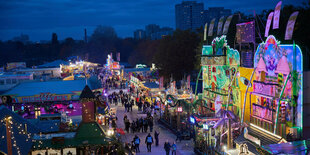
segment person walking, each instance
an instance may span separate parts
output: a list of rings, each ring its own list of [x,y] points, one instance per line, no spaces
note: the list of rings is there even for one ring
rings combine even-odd
[[[131,112],[132,112],[132,108],[134,104],[133,101],[130,101],[129,106]],[[128,111],[129,113],[129,108]]]
[[[125,121],[125,129],[127,132],[128,133],[129,133],[130,123],[130,122],[127,118]]]
[[[148,126],[148,120],[145,118],[143,122],[144,130],[144,132],[147,132]]]
[[[148,120],[149,128],[150,128],[150,132],[154,131],[153,130],[153,124],[154,126],[153,121],[153,117],[151,115]]]
[[[166,155],[169,155],[171,146],[168,140],[169,139],[167,139],[164,145],[164,148],[166,152]]]
[[[176,151],[177,147],[176,142],[174,142],[171,147],[172,151],[172,155],[176,155]]]
[[[135,134],[134,141],[136,153],[140,152],[139,146],[140,142],[140,138],[136,135]]]
[[[155,143],[157,147],[159,143],[159,137],[158,137],[160,133],[156,131],[155,131],[154,135],[155,139]]]
[[[147,143],[147,148],[148,152],[151,152],[151,146],[153,143],[153,138],[150,133],[149,133],[145,140],[146,145]]]
[[[143,119],[142,116],[139,120],[139,132],[143,132],[144,128],[143,130]]]
[[[175,141],[179,140],[181,143],[181,132],[178,130],[176,134],[177,137]]]
[[[124,114],[123,120],[125,124],[125,120],[128,118],[126,114]]]
[[[135,131],[136,127],[135,126],[135,122],[133,120],[130,126],[133,134]]]

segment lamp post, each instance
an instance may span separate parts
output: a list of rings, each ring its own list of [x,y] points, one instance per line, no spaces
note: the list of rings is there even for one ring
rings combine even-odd
[[[181,107],[177,107],[177,128],[179,131],[180,127],[180,113],[184,112],[183,111],[182,107],[180,106]]]
[[[206,145],[208,149],[209,147],[209,128],[208,124],[203,124],[203,128],[206,132],[207,133],[206,138],[206,143],[207,141]],[[206,149],[208,152],[210,151]]]

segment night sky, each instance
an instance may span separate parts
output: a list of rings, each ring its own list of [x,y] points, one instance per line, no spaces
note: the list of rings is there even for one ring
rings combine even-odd
[[[159,24],[161,27],[166,26],[175,28],[175,4],[181,3],[183,0],[88,0],[90,1],[82,0],[0,0],[0,40],[8,40],[23,33],[29,35],[32,41],[50,40],[52,32],[56,32],[60,40],[70,37],[77,39],[82,39],[84,34],[83,29],[86,27],[90,36],[94,29],[97,25],[108,25],[114,27],[119,37],[133,37],[133,31],[140,28],[144,29],[145,25],[150,24]],[[209,7],[224,7],[235,11],[239,10],[243,12],[249,12],[254,9],[258,14],[264,9],[273,9],[279,0],[200,0],[197,2],[204,2],[205,10]],[[300,7],[305,0],[283,0],[282,5],[293,4]]]

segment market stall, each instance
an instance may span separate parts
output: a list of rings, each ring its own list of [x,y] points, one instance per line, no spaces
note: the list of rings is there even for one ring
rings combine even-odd
[[[174,95],[168,94],[166,97],[166,101],[163,103],[165,104],[160,107],[162,108],[164,112],[164,116],[161,118],[161,122],[165,124],[167,126],[172,129],[177,129],[175,132],[179,130],[181,133],[185,134],[185,133],[190,127],[188,123],[189,115],[190,117],[191,105],[191,97],[186,94],[178,95]]]

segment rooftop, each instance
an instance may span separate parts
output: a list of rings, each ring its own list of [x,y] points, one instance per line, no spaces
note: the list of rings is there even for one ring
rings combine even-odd
[[[55,81],[35,82],[29,82],[21,83],[15,87],[3,94],[4,95],[10,95],[18,97],[31,96],[39,95],[42,93],[59,94],[57,95],[66,94],[73,94],[78,91],[82,91],[85,85],[85,80],[76,80],[66,81],[59,80]]]
[[[12,139],[16,141],[16,145],[17,145],[20,151],[20,154],[28,154],[32,146],[32,137],[34,134],[39,132],[39,129],[28,121],[4,106],[0,106],[0,120],[2,120],[0,123],[0,137],[4,137],[0,139],[0,150],[4,152],[5,153],[7,153],[6,131],[6,129],[5,122],[3,121],[7,116],[11,116],[11,120],[13,124],[11,125],[13,134],[12,135]],[[13,147],[13,154],[18,154],[17,151],[16,147]],[[27,124],[27,133],[23,132],[25,131],[25,124]],[[14,143],[12,140],[12,144]]]

